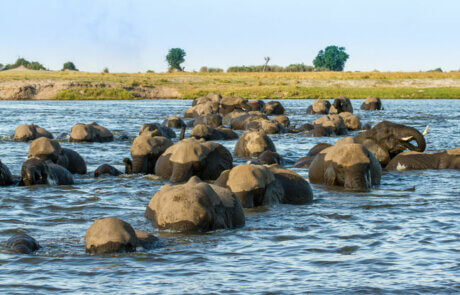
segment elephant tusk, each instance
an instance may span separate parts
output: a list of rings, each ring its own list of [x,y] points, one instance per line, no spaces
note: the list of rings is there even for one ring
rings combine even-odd
[[[421,134],[424,136],[426,136],[429,130],[429,125],[427,125],[423,133]]]
[[[413,136],[409,136],[407,137],[402,137],[401,140],[404,141],[409,141],[413,139]]]

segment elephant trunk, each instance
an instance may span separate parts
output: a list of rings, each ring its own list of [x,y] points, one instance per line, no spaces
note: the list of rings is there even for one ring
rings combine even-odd
[[[424,137],[422,133],[421,133],[416,129],[411,127],[407,127],[403,130],[401,138],[403,142],[405,141],[405,145],[411,150],[419,152],[423,152],[425,150],[426,146],[426,142]],[[413,145],[403,139],[404,137],[409,138],[409,142],[411,140],[415,140],[417,144],[417,146]]]

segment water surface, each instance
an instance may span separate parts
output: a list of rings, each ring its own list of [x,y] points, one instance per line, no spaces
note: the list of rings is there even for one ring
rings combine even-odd
[[[110,163],[122,170],[122,158],[129,156],[130,140],[122,140],[122,134],[134,139],[142,123],[159,122],[171,115],[181,115],[192,101],[161,100],[153,101],[0,101],[0,159],[17,176],[30,144],[10,141],[16,125],[35,122],[57,136],[64,135],[60,145],[77,150],[88,163],[88,175],[76,177],[76,185],[70,186],[0,187],[0,292],[5,293],[109,293],[113,294],[144,293],[193,294],[202,293],[291,294],[295,293],[360,294],[439,294],[460,292],[459,225],[460,171],[436,170],[385,173],[382,178],[382,185],[369,193],[354,193],[313,185],[315,200],[313,204],[297,206],[283,205],[246,210],[246,227],[197,235],[188,235],[157,231],[143,215],[146,206],[153,194],[166,182],[155,177],[135,175],[94,179],[90,175],[99,164]],[[384,100],[385,111],[367,112],[358,110],[362,100],[352,100],[355,112],[363,122],[377,123],[384,119],[412,126],[421,131],[430,123],[430,131],[426,138],[428,152],[460,147],[460,100]],[[84,245],[85,232],[95,219],[114,216],[129,222],[134,227],[160,236],[160,241],[155,249],[135,253],[100,256],[86,255]],[[293,161],[303,156],[318,142],[334,143],[338,137],[314,138],[299,134],[271,135],[279,153],[288,160]],[[70,143],[65,139],[76,122],[89,123],[94,121],[114,131],[116,141],[109,143]],[[33,255],[11,254],[2,243],[16,232],[25,232],[38,239],[43,248]],[[311,100],[282,100],[293,125],[311,122],[318,116],[304,114]],[[236,141],[221,142],[232,151]],[[294,169],[303,176],[308,177],[307,169]],[[242,163],[243,159],[235,159],[235,163]],[[414,185],[416,191],[406,191]]]

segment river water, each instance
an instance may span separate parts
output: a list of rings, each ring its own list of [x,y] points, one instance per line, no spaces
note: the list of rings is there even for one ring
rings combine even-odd
[[[0,160],[19,176],[22,162],[26,159],[29,144],[10,141],[16,125],[27,123],[36,123],[58,136],[62,134],[61,145],[77,150],[88,163],[88,175],[76,177],[76,184],[71,186],[0,187],[0,293],[105,293],[118,294],[141,293],[192,294],[203,293],[290,294],[303,293],[324,294],[440,294],[460,292],[460,172],[455,170],[398,172],[384,173],[381,186],[368,193],[352,193],[313,184],[315,201],[307,206],[282,205],[246,210],[246,224],[243,228],[191,235],[157,231],[144,216],[144,210],[151,197],[166,182],[153,176],[135,175],[94,179],[90,175],[99,164],[110,163],[123,171],[122,158],[129,156],[130,143],[143,123],[158,122],[171,115],[181,115],[192,101],[168,100],[150,101],[0,101]],[[428,123],[431,129],[426,138],[428,152],[460,147],[460,100],[383,100],[385,110],[381,112],[367,112],[358,110],[362,100],[352,100],[355,112],[363,122],[377,123],[384,119],[413,126],[422,131]],[[154,249],[127,254],[96,256],[85,254],[84,233],[94,220],[110,216],[117,217],[128,222],[135,228],[155,234],[160,240]],[[335,142],[337,138],[314,138],[299,134],[271,135],[279,153],[289,161],[303,156],[318,142]],[[76,122],[89,123],[94,121],[110,129],[115,135],[115,141],[110,143],[70,143],[65,139]],[[3,243],[16,232],[27,232],[40,242],[42,249],[32,255],[11,254]],[[311,100],[282,100],[292,124],[312,122],[317,116],[304,114]],[[232,151],[236,141],[221,142]],[[294,169],[303,176],[308,177],[307,169]],[[128,135],[130,140],[123,140],[121,135]],[[243,163],[242,159],[235,159],[235,163]],[[408,191],[413,185],[416,191]]]

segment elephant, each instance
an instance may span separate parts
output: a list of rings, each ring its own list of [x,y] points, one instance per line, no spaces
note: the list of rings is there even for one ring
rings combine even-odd
[[[209,93],[205,96],[202,96],[194,99],[192,103],[192,106],[195,106],[199,104],[203,104],[209,102],[215,102],[220,103],[222,97],[220,94],[214,93]]]
[[[285,128],[289,128],[290,126],[290,122],[289,118],[285,115],[278,115],[271,119],[271,121],[277,122],[283,126]]]
[[[232,129],[237,130],[246,130],[249,123],[253,121],[262,120],[266,120],[268,119],[266,115],[260,112],[256,111],[252,111],[248,113],[246,112],[236,112],[238,113],[232,112],[231,114],[235,113],[235,116],[231,119],[230,120],[228,124]]]
[[[287,129],[277,121],[272,119],[273,120],[269,120],[261,118],[260,119],[254,120],[251,121],[246,124],[246,130],[253,130],[258,131],[260,130],[267,134],[273,134],[286,133]]]
[[[245,164],[234,167],[230,170],[223,171],[222,173],[216,181],[215,184],[229,189],[234,193],[241,203],[244,208],[250,208],[265,205],[280,204],[284,196],[284,190],[281,184],[276,179],[272,172],[267,167],[262,165]]]
[[[97,124],[98,123],[94,122],[90,124],[85,124],[79,123],[75,125],[71,128],[70,139],[71,142],[111,142],[114,138],[112,133],[106,128]]]
[[[281,168],[278,164],[273,164],[268,167],[273,174],[276,180],[280,183],[283,188],[284,192],[283,198],[281,199],[281,203],[286,204],[305,204],[309,203],[313,201],[313,192],[309,183],[302,177],[295,172],[291,170]]]
[[[233,167],[233,159],[231,153],[223,146],[215,142],[207,142],[193,138],[188,138],[182,140],[166,149],[157,160],[155,168],[155,174],[174,183],[187,181],[191,177],[195,175],[204,180],[214,180],[218,178],[222,171],[229,169]]]
[[[74,184],[74,180],[72,174],[65,168],[50,161],[45,161],[41,159],[32,157],[25,160],[22,166],[21,171],[21,178],[20,185],[30,186],[35,185],[45,184],[56,185],[70,185]]]
[[[6,246],[14,252],[16,253],[25,254],[30,254],[40,249],[41,248],[38,242],[32,237],[26,234],[16,234],[9,238],[6,243]]]
[[[406,151],[399,154],[394,157],[387,165],[384,169],[391,170],[413,170],[436,169],[453,169],[460,170],[460,148],[456,148],[435,153],[424,153],[413,151]]]
[[[285,113],[285,110],[281,103],[278,101],[271,101],[266,103],[265,103],[263,107],[262,112],[266,114],[267,115],[281,115]]]
[[[210,127],[215,128],[216,128],[222,125],[222,116],[219,114],[210,114],[205,116],[197,118],[194,120],[193,121],[193,126],[199,125],[200,124],[204,124]]]
[[[306,111],[307,114],[322,114],[326,115],[330,113],[329,112],[331,105],[329,101],[324,99],[316,99],[313,103],[313,104],[308,107]]]
[[[363,103],[360,108],[362,110],[372,110],[370,111],[377,110],[382,110],[384,109],[381,102],[380,98],[376,97],[367,97]]]
[[[262,111],[263,108],[265,104],[263,100],[255,99],[257,100],[249,100],[248,102],[250,111]]]
[[[226,96],[221,99],[220,103],[219,112],[223,115],[225,115],[236,110],[241,110],[246,111],[250,110],[250,107],[247,100],[237,96]]]
[[[85,248],[87,253],[96,254],[104,254],[126,252],[135,252],[137,247],[141,246],[144,248],[150,248],[152,243],[156,242],[158,239],[152,235],[146,233],[135,229],[128,223],[115,217],[109,217],[96,220],[87,230],[85,236]]]
[[[204,103],[197,104],[189,108],[185,111],[184,116],[186,118],[195,118],[205,116],[210,114],[214,114],[219,112],[219,102],[212,101],[208,101]]]
[[[193,176],[185,184],[173,185],[166,184],[153,196],[147,206],[145,213],[145,217],[152,221],[155,227],[162,229],[170,229],[182,232],[204,232],[213,230],[235,228],[244,226],[245,222],[245,215],[241,204],[236,196],[228,189],[201,181],[197,176]]]
[[[163,121],[162,125],[165,127],[179,129],[185,126],[186,126],[185,122],[180,118],[176,116],[171,116],[169,117]]]
[[[32,141],[28,153],[28,158],[35,157],[39,158],[45,161],[49,160],[65,168],[69,171],[74,174],[87,174],[87,167],[85,162],[81,155],[75,151],[70,149],[65,148],[61,148],[60,144],[55,140],[44,137],[40,137]]]
[[[6,186],[14,184],[14,180],[12,175],[10,171],[6,165],[1,162],[1,159],[0,161],[0,186]]]
[[[234,153],[237,157],[248,158],[252,157],[256,157],[263,153],[264,151],[269,150],[273,152],[277,152],[275,146],[270,138],[262,131],[253,131],[249,130],[244,132],[237,142],[234,149]]]
[[[100,176],[105,175],[118,176],[122,174],[123,173],[111,165],[107,164],[102,164],[96,169],[94,173],[94,177],[97,178]]]
[[[130,149],[130,153],[132,158],[132,162],[127,160],[125,163],[131,163],[131,167],[125,171],[128,175],[128,172],[132,173],[155,174],[155,166],[158,159],[169,147],[173,145],[172,141],[166,137],[160,136],[156,136],[152,137],[143,133],[143,134],[135,138],[132,145]]]
[[[258,156],[257,161],[261,164],[267,165],[276,164],[280,164],[281,166],[282,158],[278,153],[268,150],[266,150]]]
[[[345,123],[345,122],[341,116],[337,114],[332,114],[330,115],[326,115],[319,118],[313,121],[312,123],[315,128],[318,124],[320,126],[324,128],[319,127],[315,134],[315,129],[314,130],[314,136],[320,136],[323,134],[330,134],[331,131],[337,135],[346,135],[348,129]],[[328,136],[330,135],[325,135]]]
[[[323,150],[333,145],[325,143],[318,143],[312,148],[311,148],[306,156],[299,159],[294,163],[294,167],[297,168],[309,168],[311,164],[311,163],[318,153],[319,153]]]
[[[147,135],[152,137],[157,136],[161,136],[165,137],[169,139],[176,138],[176,133],[171,128],[164,126],[163,126],[158,123],[146,123],[141,126],[139,131],[139,135]],[[185,124],[181,126],[181,128],[185,128]]]
[[[338,114],[342,112],[348,112],[353,113],[353,108],[350,99],[344,96],[339,96],[341,97],[336,98],[332,104],[329,111],[330,114]]]
[[[349,112],[342,112],[338,115],[343,118],[344,123],[348,130],[357,130],[361,129],[361,123],[359,117]]]
[[[333,146],[328,147],[324,149],[316,155],[311,164],[308,171],[310,183],[319,184],[325,184],[331,186],[341,186],[348,190],[357,191],[368,191],[374,186],[380,184],[382,169],[379,163],[372,153],[367,150],[362,144],[353,143],[353,138],[348,138],[339,141]]]
[[[16,141],[28,141],[33,140],[40,137],[46,137],[52,139],[53,139],[53,135],[45,129],[37,125],[31,124],[28,125],[24,124],[23,125],[19,125],[15,130],[13,138]]]
[[[415,128],[387,121],[382,121],[370,129],[362,132],[354,137],[354,141],[363,145],[376,157],[383,167],[387,165],[392,158],[407,149],[418,152],[423,152],[426,147],[426,142],[424,137],[428,131],[428,126],[422,134]],[[410,142],[414,140],[417,144],[417,146],[412,145]]]
[[[193,128],[190,134],[192,138],[193,137],[198,139],[202,138],[206,140],[231,140],[236,139],[238,138],[238,134],[236,134],[233,130],[221,126],[216,128],[211,127],[204,124],[198,124]]]

